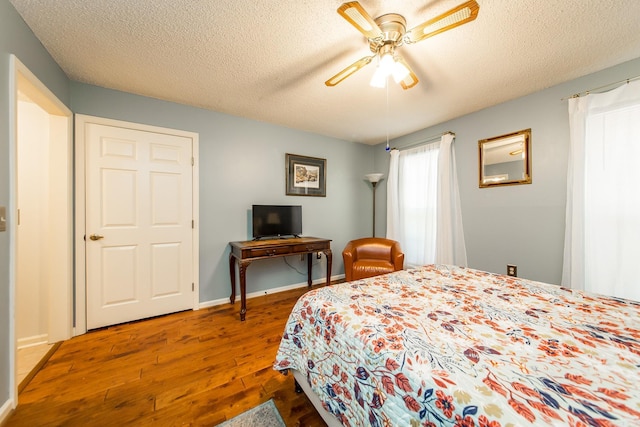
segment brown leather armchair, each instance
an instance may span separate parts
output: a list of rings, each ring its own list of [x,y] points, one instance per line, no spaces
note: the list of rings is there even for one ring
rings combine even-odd
[[[403,269],[404,259],[404,255],[401,250],[400,245],[397,241],[383,238],[363,238],[350,241],[346,246],[342,252],[344,264],[346,281],[351,281],[397,271]]]

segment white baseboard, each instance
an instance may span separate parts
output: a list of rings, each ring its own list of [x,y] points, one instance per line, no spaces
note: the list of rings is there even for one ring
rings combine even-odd
[[[10,398],[0,407],[0,426],[4,425],[15,408],[14,400]]]
[[[270,294],[277,293],[300,288],[307,287],[307,281],[299,283],[280,287],[249,293],[247,293],[247,299],[253,298]],[[213,300],[198,303],[200,309],[216,306],[229,303],[229,297]],[[323,278],[312,280],[312,285],[322,284],[327,280]],[[342,279],[346,276],[343,274],[332,276],[331,281]],[[238,294],[236,300],[240,299]]]
[[[44,344],[48,343],[48,334],[43,334],[39,335],[35,335],[30,337],[20,338],[17,341],[17,345],[18,349],[35,346],[35,345]]]

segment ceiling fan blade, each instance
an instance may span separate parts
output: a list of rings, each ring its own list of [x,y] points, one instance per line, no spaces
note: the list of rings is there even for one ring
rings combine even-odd
[[[336,74],[325,82],[325,85],[330,86],[334,86],[336,85],[357,71],[361,68],[370,63],[376,55],[371,56],[363,57],[354,63],[350,65]]]
[[[382,33],[379,27],[372,18],[356,0],[352,2],[343,3],[337,10],[339,14],[369,39],[379,37]]]
[[[446,31],[476,19],[479,11],[479,5],[475,0],[471,0],[456,7],[438,16],[415,27],[406,33],[406,37],[410,43],[418,42],[427,38]]]
[[[408,75],[403,78],[399,83],[404,90],[409,89],[415,86],[419,81],[415,74],[406,62],[402,56],[396,55],[396,61],[402,64],[409,71]]]

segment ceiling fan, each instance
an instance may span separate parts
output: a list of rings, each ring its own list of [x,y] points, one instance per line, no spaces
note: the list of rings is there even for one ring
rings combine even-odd
[[[370,84],[376,87],[386,87],[386,78],[390,76],[405,89],[413,88],[418,82],[418,78],[400,54],[395,49],[404,44],[416,43],[430,37],[454,28],[476,19],[479,9],[479,4],[474,0],[470,0],[450,10],[407,31],[405,18],[401,15],[394,13],[385,14],[373,19],[357,1],[343,3],[336,11],[368,39],[370,49],[373,55],[365,56],[342,70],[325,82],[326,86],[334,86],[370,63],[377,56],[380,60]]]

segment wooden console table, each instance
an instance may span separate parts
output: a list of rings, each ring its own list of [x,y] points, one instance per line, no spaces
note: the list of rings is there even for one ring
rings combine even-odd
[[[231,285],[230,303],[234,304],[236,295],[235,264],[237,260],[239,270],[241,303],[240,320],[244,322],[246,313],[246,269],[253,261],[278,257],[307,254],[308,286],[312,285],[312,253],[320,252],[324,253],[327,259],[326,284],[330,284],[331,277],[332,255],[330,244],[331,240],[313,237],[299,237],[294,238],[259,240],[230,242],[231,250],[229,258]]]

